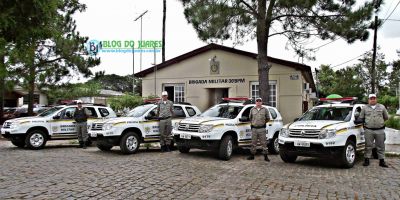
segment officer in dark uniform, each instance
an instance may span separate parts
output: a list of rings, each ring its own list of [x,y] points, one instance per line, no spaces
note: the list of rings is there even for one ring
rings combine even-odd
[[[366,148],[364,157],[366,157],[364,161],[363,166],[368,166],[370,163],[370,159],[372,156],[372,151],[374,142],[377,150],[379,161],[380,159],[379,166],[384,167],[388,167],[384,160],[385,156],[385,145],[384,143],[386,138],[385,133],[385,127],[384,123],[388,118],[388,113],[384,105],[377,103],[377,98],[375,94],[370,94],[368,98],[369,105],[364,106],[357,121],[364,123],[365,135],[365,140]]]
[[[82,107],[82,103],[80,102],[77,103],[78,107],[75,110],[74,115],[74,119],[76,123],[76,126],[79,144],[78,148],[81,148],[86,149],[86,143],[88,138],[87,129],[87,119],[89,115],[86,109]]]

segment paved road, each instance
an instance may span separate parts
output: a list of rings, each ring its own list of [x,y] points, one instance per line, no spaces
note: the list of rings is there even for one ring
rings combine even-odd
[[[246,154],[237,154],[229,161],[221,161],[215,158],[212,153],[203,151],[194,151],[188,154],[181,154],[177,151],[169,153],[161,153],[157,150],[143,150],[134,155],[121,155],[116,147],[110,152],[102,152],[93,146],[85,150],[78,149],[71,145],[54,141],[49,142],[46,149],[38,151],[25,150],[11,146],[8,141],[0,140],[0,199],[154,199],[400,199],[400,158],[387,158],[390,168],[386,169],[378,167],[378,160],[373,160],[371,166],[366,168],[361,165],[361,159],[353,169],[343,169],[336,167],[334,162],[327,160],[321,160],[310,158],[303,158],[294,164],[287,164],[282,162],[279,156],[271,156],[271,163],[266,163],[259,155],[254,162],[245,160]]]

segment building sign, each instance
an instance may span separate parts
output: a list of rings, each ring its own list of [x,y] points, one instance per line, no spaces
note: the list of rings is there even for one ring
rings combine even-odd
[[[198,84],[214,84],[231,83],[236,83],[234,84],[241,83],[245,83],[245,78],[238,78],[236,79],[205,79],[189,80],[188,83],[193,85]]]
[[[293,75],[290,75],[290,80],[298,80],[299,79],[299,75],[297,74]]]

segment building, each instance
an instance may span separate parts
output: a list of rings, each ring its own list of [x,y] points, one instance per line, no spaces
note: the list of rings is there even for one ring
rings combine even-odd
[[[109,98],[120,96],[121,96],[125,95],[121,92],[110,90],[102,89],[99,91],[99,95],[98,95],[94,97],[83,97],[77,98],[80,100],[85,103],[89,103],[107,105],[107,100]]]
[[[28,103],[28,91],[19,86],[15,86],[12,91],[5,92],[4,101],[4,107],[18,107],[29,104]],[[49,104],[48,103],[47,95],[43,93],[35,87],[34,94],[34,104],[45,105]]]
[[[171,59],[135,74],[138,77],[142,77],[142,96],[160,95],[163,90],[168,91],[170,99],[176,102],[189,102],[197,106],[203,111],[209,107],[221,101],[221,97],[246,97],[255,98],[259,96],[258,85],[258,77],[257,54],[215,44],[210,44],[205,46]],[[311,68],[306,65],[280,59],[269,57],[271,67],[269,72],[270,100],[269,104],[278,108],[284,119],[285,123],[289,122],[298,117],[306,110],[312,106],[312,98],[315,98],[315,86],[312,75]]]

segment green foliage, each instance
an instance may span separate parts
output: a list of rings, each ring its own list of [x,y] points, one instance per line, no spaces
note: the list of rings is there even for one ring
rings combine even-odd
[[[75,99],[79,97],[91,97],[98,96],[100,93],[101,85],[98,83],[79,83],[77,84],[67,84],[59,86],[50,86],[47,92],[49,101],[49,104],[53,104],[58,102],[60,100]]]
[[[378,102],[384,105],[387,109],[389,113],[395,113],[396,111],[396,109],[399,103],[399,98],[394,96],[385,95],[383,96],[378,96]]]
[[[96,82],[101,84],[102,85],[102,89],[105,89],[117,91],[125,93],[126,92],[132,92],[133,84],[132,76],[130,75],[125,76],[121,76],[114,74],[112,74],[106,75],[104,71],[99,71],[101,72],[96,72],[95,77],[87,82]],[[141,80],[136,78],[135,81],[135,93],[140,95],[141,93]]]
[[[108,100],[108,102],[113,110],[118,111],[124,110],[125,108],[132,109],[142,104],[143,102],[142,97],[129,94],[124,94],[126,95],[115,97],[113,97]]]
[[[391,128],[395,129],[400,130],[400,118],[398,117],[391,116],[385,123],[385,126]]]

